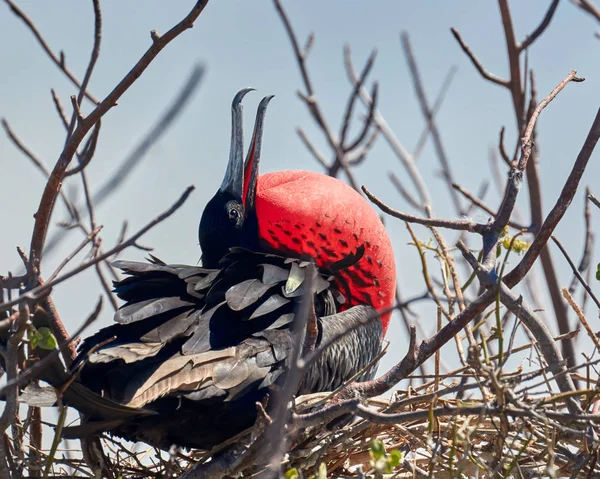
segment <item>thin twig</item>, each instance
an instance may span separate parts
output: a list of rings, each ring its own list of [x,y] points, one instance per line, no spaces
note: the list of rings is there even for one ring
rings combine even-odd
[[[596,297],[588,283],[586,282],[568,254],[568,253],[560,241],[553,235],[551,237],[554,242],[557,246],[567,261],[573,272],[573,273],[579,281],[595,304],[600,310],[600,300]]]
[[[597,333],[594,332],[580,307],[577,304],[567,289],[563,287],[562,291],[564,297],[578,317],[583,326],[594,345],[599,352],[600,350],[600,340],[598,337]]]
[[[104,184],[92,196],[92,201],[96,208],[105,202],[131,175],[150,149],[162,138],[182,112],[201,83],[205,70],[204,66],[196,63],[183,85],[170,105],[160,116],[154,125],[126,157],[121,164]],[[70,231],[62,229],[50,236],[44,248],[44,254],[50,254]],[[66,175],[77,173],[81,164],[67,171]]]
[[[553,0],[548,9],[544,17],[536,29],[532,33],[527,36],[525,40],[518,45],[518,51],[520,52],[530,47],[539,37],[546,29],[549,25],[553,17],[559,3],[559,0]]]
[[[509,81],[501,78],[487,71],[480,61],[475,55],[469,47],[455,28],[450,28],[451,32],[465,53],[469,58],[475,67],[479,72],[483,78],[494,83],[504,87],[509,87]]]

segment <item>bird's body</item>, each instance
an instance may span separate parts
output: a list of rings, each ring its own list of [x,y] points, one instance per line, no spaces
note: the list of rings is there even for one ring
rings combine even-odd
[[[115,314],[115,323],[83,341],[71,373],[79,373],[64,394],[65,401],[80,410],[87,418],[83,425],[65,429],[70,437],[106,432],[135,441],[140,440],[164,449],[176,445],[209,449],[251,426],[256,416],[256,402],[277,395],[277,388],[286,374],[297,337],[291,332],[299,303],[310,300],[309,316],[315,326],[302,347],[318,347],[346,330],[353,330],[326,350],[304,375],[298,393],[330,391],[357,375],[359,380],[372,379],[394,299],[395,281],[394,259],[390,241],[377,215],[360,195],[337,179],[302,171],[285,171],[258,176],[262,123],[268,99],[261,102],[249,155],[244,163],[241,159],[241,99],[247,91],[241,91],[233,101],[232,153],[223,185],[204,210],[199,232],[203,253],[202,266],[168,265],[153,257],[148,263],[121,261],[116,263],[128,277],[114,284],[117,295],[126,302]],[[49,380],[57,384],[64,378]]]
[[[306,292],[308,263],[239,249],[229,254],[219,270],[177,265],[166,265],[155,260],[151,264],[121,261],[116,264],[130,276],[116,285],[117,294],[128,302],[115,315],[119,324],[106,328],[83,342],[75,368],[85,361],[79,381],[99,396],[123,406],[148,412],[138,416],[110,417],[95,412],[96,406],[89,400],[88,422],[84,426],[67,429],[67,435],[76,436],[108,428],[113,434],[135,441],[139,440],[167,449],[173,444],[208,449],[252,425],[256,414],[256,403],[283,378],[282,373],[287,369],[294,342],[291,328],[297,304]],[[372,321],[362,329],[363,338],[357,332],[345,338],[353,353],[343,358],[332,348],[307,373],[300,388],[301,393],[333,390],[370,363],[380,351],[381,325],[379,321]],[[313,281],[315,314],[318,318],[319,332],[316,347],[375,310],[367,306],[347,310],[342,317],[334,315],[339,305],[325,276],[317,275]],[[372,378],[372,368],[362,374],[363,378]],[[370,342],[364,338],[364,330],[369,330]]]

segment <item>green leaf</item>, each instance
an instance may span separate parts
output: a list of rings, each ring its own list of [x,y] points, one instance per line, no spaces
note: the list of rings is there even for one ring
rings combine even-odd
[[[384,474],[389,474],[393,473],[395,468],[399,466],[403,460],[404,454],[397,450],[393,450],[389,453],[386,453],[384,443],[378,440],[374,440],[371,444],[370,451],[371,458],[370,463],[371,466],[376,472]]]
[[[42,349],[47,350],[53,350],[57,348],[57,342],[56,338],[49,328],[45,327],[42,327],[37,330],[38,336],[39,334],[39,339],[36,346]]]
[[[401,452],[397,450],[393,450],[389,453],[390,457],[389,463],[392,468],[399,466],[403,459],[404,454]]]
[[[289,469],[284,475],[285,479],[299,479],[299,475],[297,469],[295,468],[291,468],[293,469]]]
[[[382,441],[376,440],[374,440],[371,444],[371,452],[375,460],[382,459],[385,455],[385,447]]]
[[[38,347],[39,341],[39,335],[35,334],[30,334],[29,336],[30,346],[32,350],[34,350]]]
[[[48,327],[41,327],[38,329],[34,326],[30,324],[29,330],[29,334],[30,348],[35,349],[38,347],[45,350],[54,350],[57,346],[57,342],[56,338]]]
[[[600,281],[600,262],[597,267],[596,275],[596,279]]]

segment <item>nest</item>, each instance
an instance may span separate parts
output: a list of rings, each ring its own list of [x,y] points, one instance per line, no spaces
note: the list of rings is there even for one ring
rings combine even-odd
[[[508,352],[515,356],[521,355],[521,365],[509,373],[499,368],[497,355],[478,360],[478,356],[467,365],[444,375],[435,375],[429,381],[415,374],[410,381],[416,385],[395,392],[387,398],[341,400],[333,394],[322,393],[298,397],[291,406],[292,415],[286,428],[287,448],[281,471],[289,477],[368,478],[393,477],[479,478],[504,477],[597,477],[600,473],[597,452],[600,441],[596,431],[600,416],[596,414],[598,374],[592,375],[596,361],[591,360],[583,366],[586,376],[570,370],[571,378],[580,383],[576,394],[582,409],[574,413],[567,395],[557,392],[552,373],[536,352],[536,344],[530,343]],[[216,469],[231,476],[256,477],[267,469],[257,465],[268,460],[270,449],[263,443],[255,455],[249,452],[264,439],[268,417],[263,413],[255,426],[212,451],[187,451],[176,449],[167,452],[152,448],[135,446],[107,436],[101,438],[105,474],[125,478],[212,477]],[[14,435],[5,436],[11,452],[10,465],[16,471],[28,471],[31,478],[46,472],[49,477],[95,477],[89,459],[84,461],[80,449],[54,446],[42,451],[18,452],[23,448]],[[347,417],[341,424],[331,420],[331,411],[341,406]],[[348,411],[355,415],[353,420],[348,420]],[[90,452],[94,445],[85,444]]]

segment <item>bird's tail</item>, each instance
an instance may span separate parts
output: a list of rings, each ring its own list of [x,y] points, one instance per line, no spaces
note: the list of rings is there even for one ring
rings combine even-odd
[[[30,380],[41,380],[55,388],[57,395],[56,401],[74,408],[87,417],[96,419],[101,422],[114,425],[136,416],[146,416],[156,413],[149,410],[128,407],[103,397],[86,387],[80,382],[76,371],[72,372],[67,369],[61,358],[60,351],[37,348],[39,362],[34,365]],[[46,312],[38,307],[33,317],[33,324],[38,328],[48,326],[48,317]],[[0,400],[5,400],[5,395],[0,393]]]

